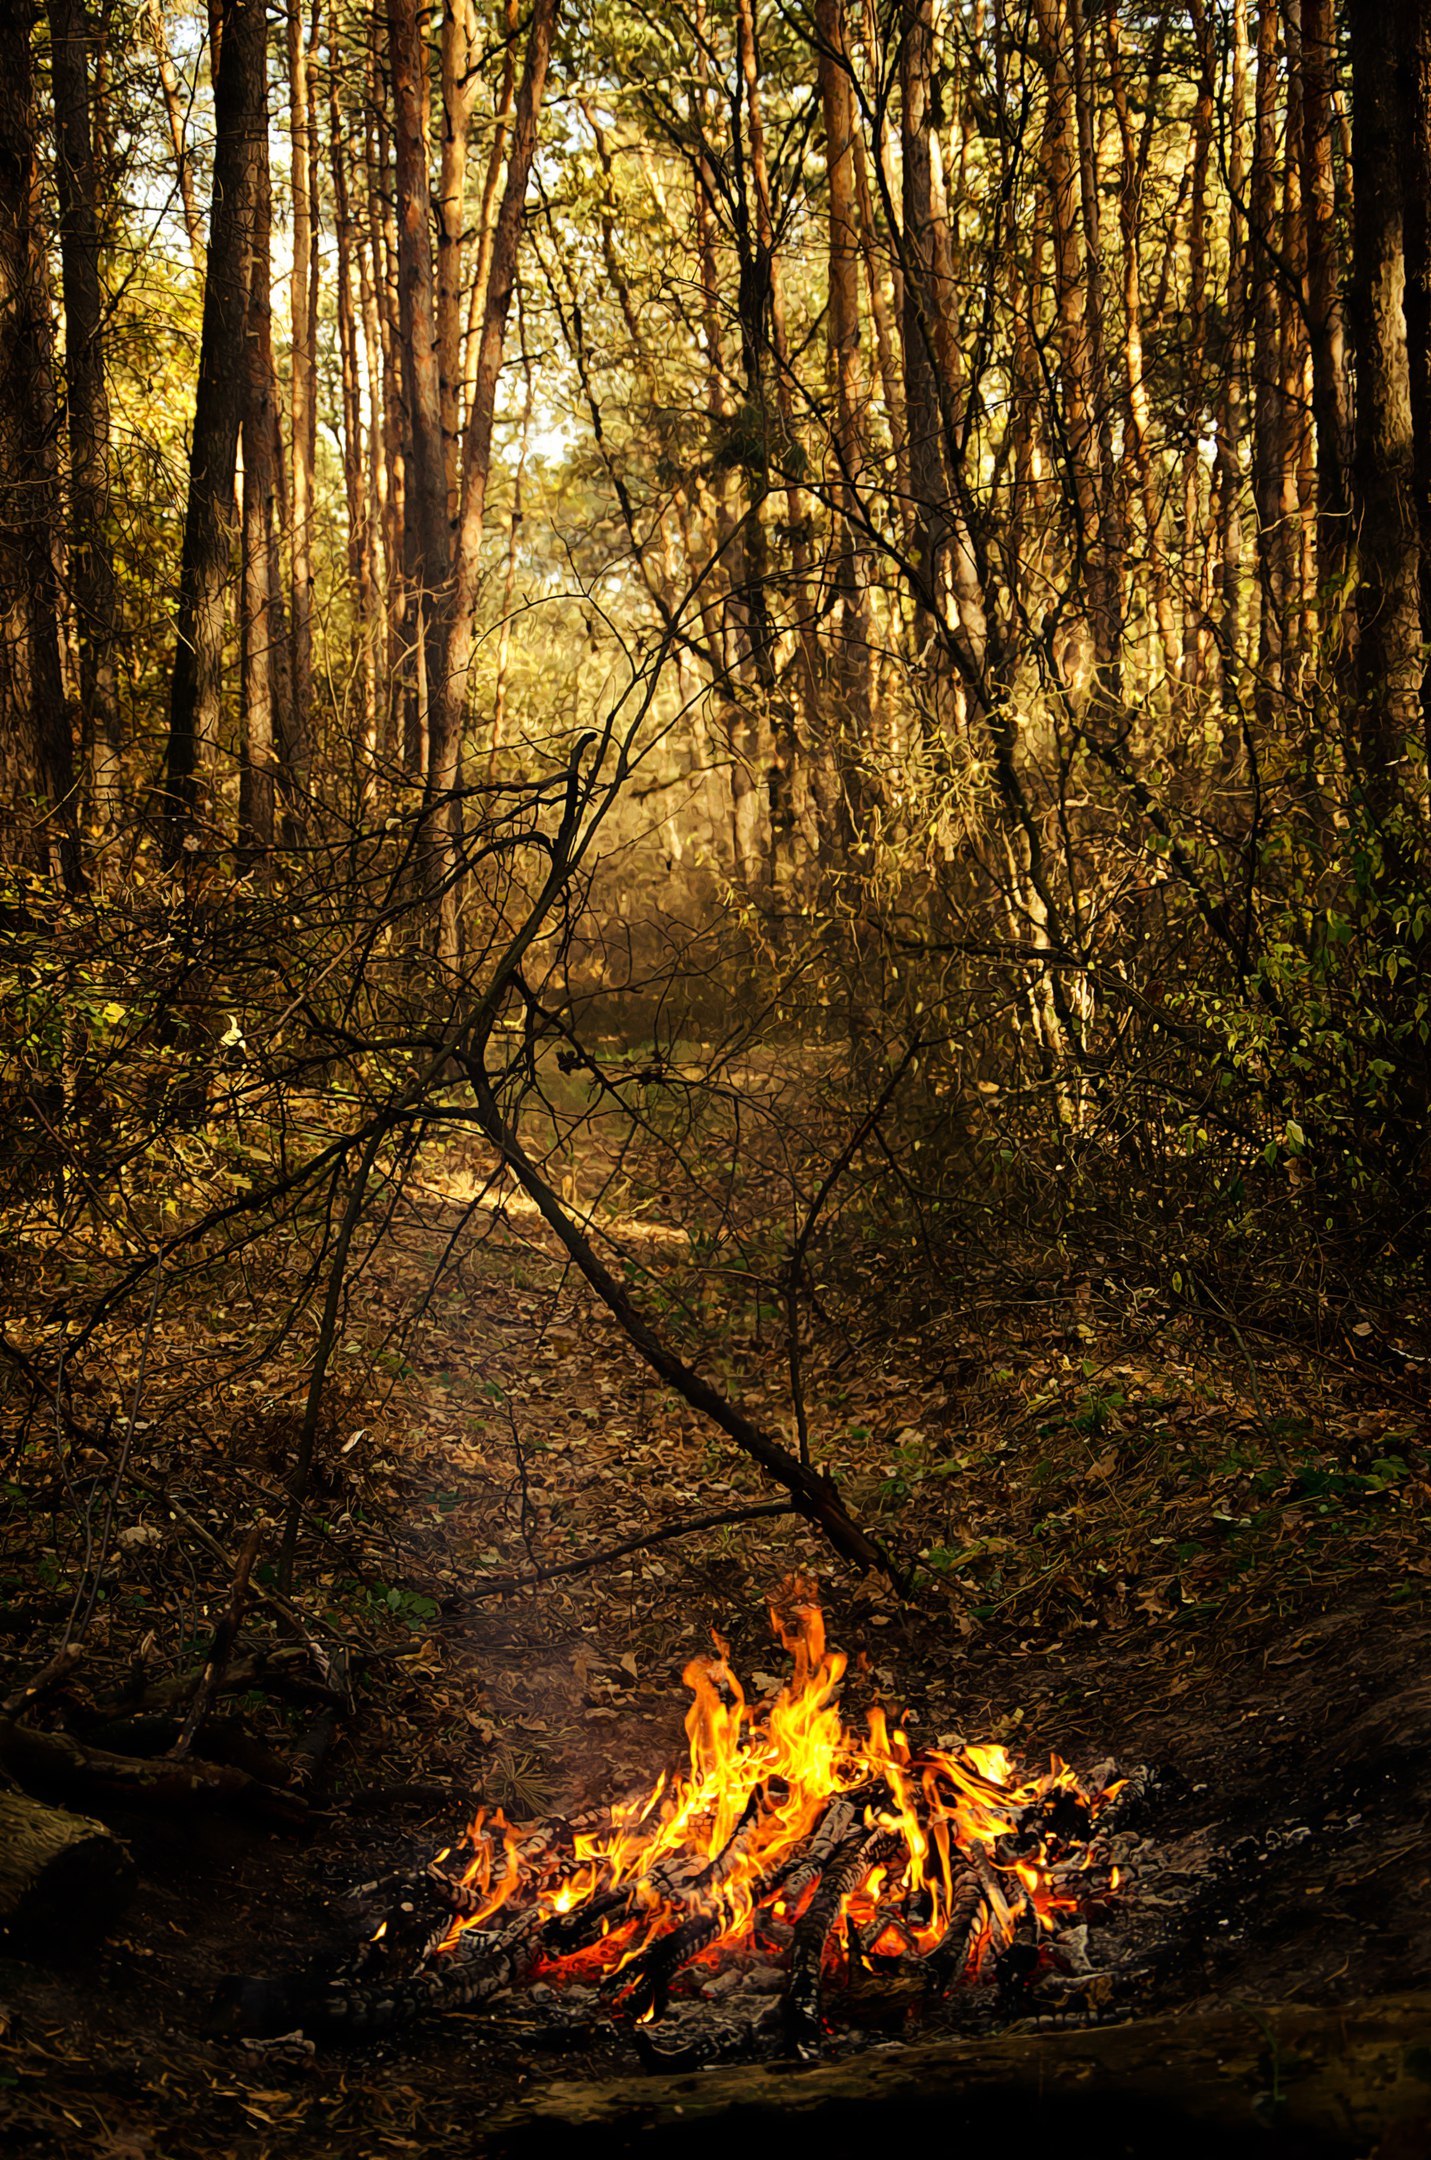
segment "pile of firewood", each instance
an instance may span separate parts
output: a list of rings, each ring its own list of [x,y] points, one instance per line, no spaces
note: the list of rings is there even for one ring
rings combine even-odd
[[[538,1823],[508,1845],[515,1891],[494,1907],[491,1889],[456,1872],[452,1856],[357,1887],[362,1939],[340,1969],[319,1980],[238,1978],[225,1984],[216,2012],[218,2028],[243,2035],[365,2039],[415,2017],[519,2001],[533,2029],[577,2037],[613,2022],[628,2029],[651,2067],[680,2068],[759,2053],[815,2056],[830,2022],[888,2026],[965,1983],[1012,2016],[1036,2008],[1092,2013],[1107,1999],[1106,1978],[1089,1954],[1089,1934],[1116,1910],[1115,1830],[1146,1798],[1152,1775],[1140,1769],[1123,1778],[1106,1762],[1080,1786],[1062,1785],[1024,1810],[991,1845],[953,1846],[941,1888],[908,1888],[904,1838],[893,1793],[876,1779],[832,1794],[800,1842],[764,1871],[757,1860],[762,1824],[785,1797],[777,1781],[756,1788],[724,1843],[710,1858],[682,1852],[592,1894],[583,1855],[601,1843],[602,1826],[591,1817]],[[1020,1897],[1020,1863],[1038,1855],[1038,1897]],[[583,1883],[581,1901],[567,1903],[562,1884]]]

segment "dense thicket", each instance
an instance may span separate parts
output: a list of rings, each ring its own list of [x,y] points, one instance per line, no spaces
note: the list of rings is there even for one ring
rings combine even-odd
[[[713,1411],[850,1551],[858,1534],[810,1468],[799,1364],[813,1251],[839,1271],[838,1219],[888,1252],[1101,1236],[1219,1311],[1251,1285],[1319,1329],[1372,1268],[1414,1268],[1425,1187],[1431,567],[1431,27],[1418,0],[711,0],[655,13],[623,0],[213,3],[206,18],[154,0],[4,9],[0,58],[0,710],[4,738],[6,1249],[23,1319],[7,1348],[25,1402],[50,1401],[178,1284],[278,1251],[306,1332],[288,1567],[348,1285],[423,1148],[462,1145],[487,1179],[516,1179],[669,1381],[675,1347],[640,1334],[655,1304],[690,1351],[693,1307],[604,1252],[596,1185],[687,1230],[683,1268],[763,1283],[786,1321],[797,1451]]]

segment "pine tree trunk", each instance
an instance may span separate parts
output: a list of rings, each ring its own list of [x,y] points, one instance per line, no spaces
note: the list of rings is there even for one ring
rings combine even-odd
[[[259,177],[250,272],[250,297],[246,335],[246,388],[243,420],[242,555],[240,615],[240,685],[241,741],[238,835],[240,851],[263,867],[271,855],[275,834],[275,594],[271,581],[274,554],[276,401],[271,335],[271,192],[266,129],[258,149]]]
[[[203,319],[178,600],[177,643],[172,681],[166,783],[166,844],[171,860],[194,833],[216,758],[221,707],[225,606],[231,574],[235,466],[247,381],[245,336],[259,176],[258,158],[265,121],[266,14],[263,0],[225,0],[216,84],[216,129],[213,194],[206,264]]]
[[[846,820],[851,812],[858,827],[861,789],[854,752],[870,721],[869,629],[854,525],[864,479],[864,387],[860,353],[860,234],[854,170],[856,114],[840,0],[816,0],[815,21],[828,194],[828,343],[833,392],[833,423],[830,431],[831,493],[835,524],[833,576],[839,599],[835,657],[836,723],[824,754],[833,762],[839,824],[824,835],[825,846],[839,852],[850,840]]]
[[[1407,135],[1406,191],[1406,281],[1404,298],[1412,406],[1414,491],[1419,547],[1420,622],[1423,640],[1431,640],[1431,8],[1405,0],[1410,15],[1406,55],[1410,111]],[[1431,774],[1431,648],[1427,649],[1421,675],[1422,726],[1428,769]]]
[[[456,867],[461,838],[460,761],[470,667],[474,648],[481,547],[498,386],[525,214],[525,202],[558,10],[558,0],[535,0],[511,137],[506,179],[495,225],[473,386],[462,448],[461,497],[450,583],[441,598],[428,769],[428,793],[433,883],[443,894],[439,918],[440,951],[451,960],[458,953]]]
[[[1283,440],[1280,334],[1282,301],[1276,266],[1278,146],[1278,0],[1259,0],[1253,161],[1250,194],[1253,360],[1253,495],[1256,512],[1260,602],[1257,693],[1259,718],[1270,730],[1275,696],[1280,686],[1284,637],[1285,582],[1281,456]]]
[[[290,181],[292,208],[290,537],[292,569],[291,667],[293,740],[284,745],[293,800],[301,790],[312,717],[313,522],[315,507],[316,397],[316,261],[313,189],[314,152],[308,50],[304,35],[301,0],[288,0],[287,34],[290,104]]]
[[[1413,0],[1389,23],[1385,0],[1348,0],[1352,77],[1352,132],[1356,206],[1349,311],[1356,361],[1356,420],[1353,476],[1357,542],[1357,606],[1359,625],[1356,706],[1358,780],[1373,816],[1382,816],[1397,798],[1407,745],[1421,728],[1420,551],[1414,491],[1413,424],[1405,297],[1406,166],[1411,117],[1406,82]]]
[[[1324,621],[1335,643],[1339,595],[1352,539],[1348,477],[1350,450],[1350,398],[1345,346],[1332,141],[1333,119],[1332,92],[1336,60],[1334,0],[1302,0],[1301,110],[1298,140],[1307,249],[1307,323],[1312,355],[1313,412],[1316,438],[1318,577]]]
[[[407,574],[414,605],[410,628],[417,670],[419,710],[427,708],[427,786],[443,753],[431,690],[440,673],[436,640],[437,613],[450,581],[451,552],[443,446],[431,221],[427,121],[427,56],[416,0],[387,0],[395,155],[396,243],[400,344],[406,425],[405,491]]]
[[[357,630],[363,787],[371,784],[372,763],[379,751],[377,675],[380,629],[373,559],[373,522],[365,469],[362,381],[359,344],[359,312],[355,301],[353,263],[355,240],[341,104],[336,34],[330,17],[328,53],[329,145],[334,196],[335,292],[338,323],[342,400],[342,447],[349,573],[357,596]],[[370,437],[368,455],[375,469],[381,466],[380,445]]]
[[[34,222],[38,187],[32,0],[12,0],[0,9],[0,802],[11,825],[15,853],[36,869],[51,869],[72,890],[82,882],[77,837],[73,743],[61,663],[60,598],[56,568],[59,509],[55,453],[55,408],[42,240]]]
[[[80,651],[81,740],[89,749],[96,812],[105,828],[111,825],[118,809],[120,744],[114,648],[117,606],[115,573],[107,526],[110,478],[110,418],[105,371],[98,187],[93,149],[88,30],[82,0],[48,0],[64,308],[72,547],[71,579]]]
[[[444,464],[449,520],[456,517],[459,495],[463,325],[463,243],[466,224],[465,189],[470,128],[477,78],[468,0],[442,0],[440,43],[442,126],[436,201],[437,241],[436,315]]]

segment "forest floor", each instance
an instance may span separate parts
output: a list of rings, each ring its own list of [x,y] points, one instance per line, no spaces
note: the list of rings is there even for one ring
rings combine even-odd
[[[905,1709],[915,1736],[1002,1739],[1021,1762],[1147,1761],[1174,1775],[1150,1836],[1213,1844],[1236,1863],[1183,1913],[1177,1950],[1123,2014],[1196,2004],[1342,2001],[1431,1984],[1431,1726],[1427,1426],[1411,1367],[1213,1341],[1189,1327],[1135,1325],[1111,1289],[1036,1277],[996,1308],[901,1313],[888,1297],[868,1338],[813,1362],[810,1403],[849,1500],[903,1553],[928,1556],[920,1602],[850,1579],[796,1518],[675,1540],[529,1591],[494,1597],[483,1578],[602,1549],[665,1522],[770,1495],[725,1444],[666,1396],[533,1233],[513,1217],[438,1299],[381,1393],[355,1385],[325,1458],[328,1571],[311,1557],[307,1593],[377,1648],[315,1820],[291,1835],[215,1813],[169,1817],[99,1808],[132,1843],[141,1884],[119,1932],[100,1947],[58,1944],[44,1960],[0,1960],[0,2150],[120,2160],[470,2152],[493,2111],[544,2080],[636,2067],[622,2039],[576,2058],[535,2048],[518,2015],[458,2016],[372,2044],[296,2055],[213,2037],[205,2018],[222,1975],[299,1968],[340,1939],[343,1888],[451,1842],[480,1803],[526,1817],[631,1790],[683,1755],[681,1667],[719,1628],[757,1692],[782,1671],[764,1600],[793,1568],[819,1576],[831,1641],[851,1655],[847,1713],[878,1697]],[[455,1197],[433,1192],[352,1301],[345,1340],[354,1358],[392,1339],[395,1312],[455,1219]],[[773,1420],[772,1345],[733,1341],[723,1382]],[[235,1434],[259,1431],[234,1397],[221,1416]],[[199,1408],[174,1409],[176,1459]]]

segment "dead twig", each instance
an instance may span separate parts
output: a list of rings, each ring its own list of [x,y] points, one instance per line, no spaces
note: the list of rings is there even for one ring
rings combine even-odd
[[[171,1760],[180,1760],[186,1755],[208,1711],[214,1694],[223,1679],[246,1605],[252,1572],[260,1548],[262,1533],[261,1525],[256,1521],[248,1533],[237,1560],[228,1601],[215,1628],[211,1646],[178,1737],[170,1753]]]
[[[646,1548],[710,1529],[800,1512],[794,1500],[753,1504],[747,1507],[716,1512],[654,1531],[579,1559],[536,1570],[524,1575],[490,1579],[468,1595],[484,1598],[582,1572]]]

